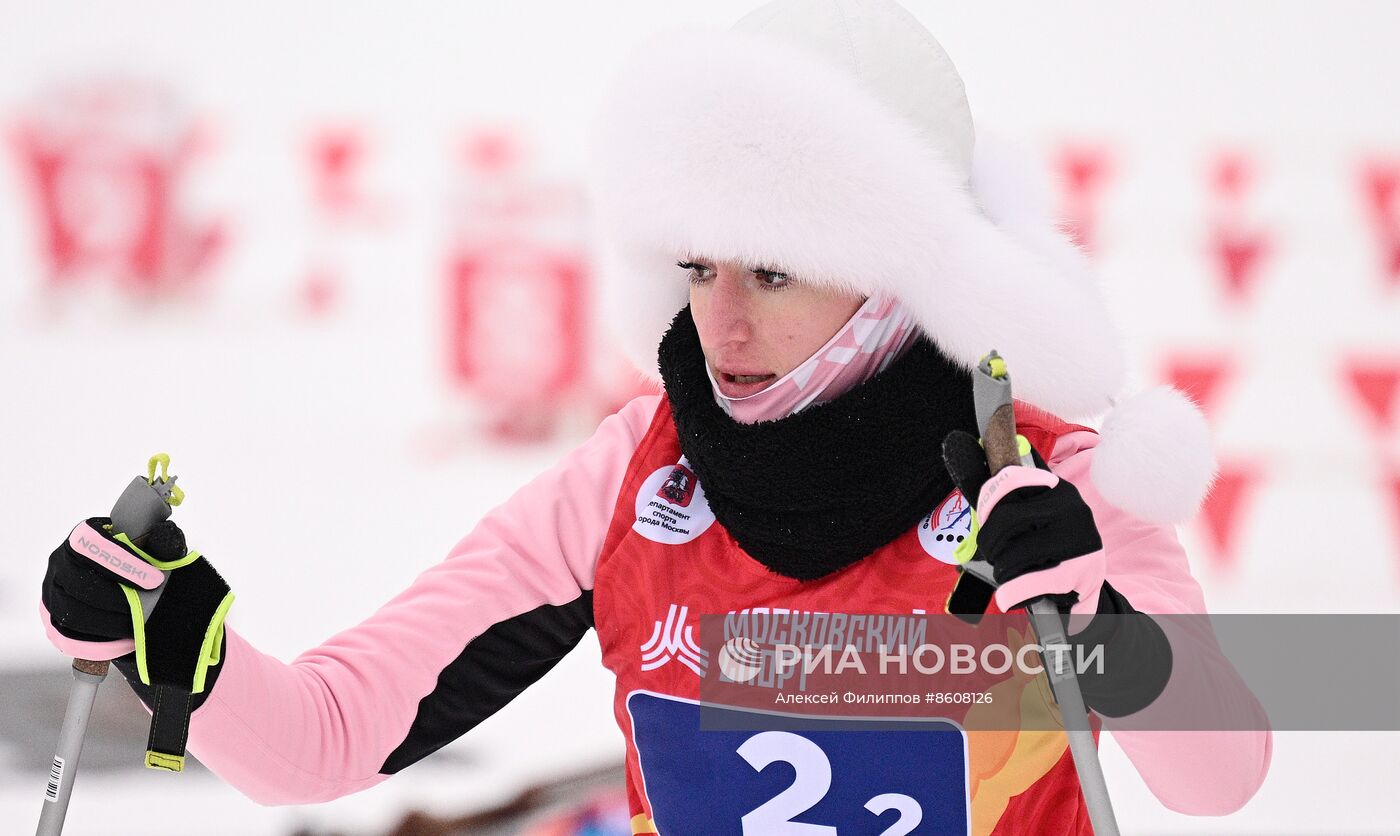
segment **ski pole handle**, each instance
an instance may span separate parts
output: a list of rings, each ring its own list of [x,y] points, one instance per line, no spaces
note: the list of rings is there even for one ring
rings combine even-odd
[[[144,535],[171,515],[173,504],[178,504],[183,495],[175,485],[176,477],[167,477],[164,473],[158,478],[154,476],[156,465],[162,463],[168,467],[169,457],[165,454],[159,454],[150,460],[150,477],[135,476],[126,487],[111,511],[113,533],[124,533],[134,542],[138,543]],[[74,659],[74,669],[100,678],[106,676],[110,662]]]
[[[990,416],[982,437],[990,473],[994,475],[1007,466],[1020,465],[1034,466],[1033,460],[1029,455],[1023,456],[1019,455],[1016,427],[1013,408],[1009,403],[997,408]]]
[[[71,665],[74,678],[55,755],[52,761],[42,809],[35,836],[60,836],[75,781],[87,726],[98,689],[109,670],[110,661],[75,659]],[[147,477],[136,476],[128,485],[114,506],[111,513],[113,531],[124,533],[135,543],[155,526],[170,516],[172,505],[179,505],[184,493],[175,486],[175,478],[167,475],[169,455],[159,454],[149,460]],[[158,463],[163,470],[158,479],[155,473]]]
[[[1045,671],[1059,709],[1095,836],[1118,836],[1119,832],[1078,680],[1068,653],[1069,646],[1058,607],[1048,596],[1028,602],[1026,607],[1037,642],[1043,649]],[[973,376],[974,404],[990,473],[993,477],[1005,467],[1015,465],[1036,466],[1027,446],[1023,454],[1017,432],[1009,373],[1004,360],[994,350],[980,362]]]

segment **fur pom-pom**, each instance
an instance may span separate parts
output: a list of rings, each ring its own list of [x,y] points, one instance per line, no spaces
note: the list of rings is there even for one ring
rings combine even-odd
[[[1095,486],[1108,502],[1147,521],[1166,524],[1185,522],[1198,511],[1214,479],[1216,464],[1209,430],[1203,414],[1185,394],[1169,386],[1157,386],[1122,402],[1105,417],[1091,472]]]

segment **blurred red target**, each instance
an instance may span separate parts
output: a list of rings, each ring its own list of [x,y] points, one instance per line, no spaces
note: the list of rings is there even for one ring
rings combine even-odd
[[[21,119],[12,139],[30,183],[34,210],[53,284],[66,284],[89,272],[114,278],[130,289],[156,292],[191,283],[201,276],[224,241],[222,224],[193,219],[183,201],[188,164],[205,139],[194,119],[179,104],[171,92],[159,85],[111,80],[45,89]]]
[[[494,435],[533,439],[547,434],[563,397],[579,382],[584,358],[584,290],[579,258],[507,243],[459,255],[449,269],[448,339],[449,373],[453,385],[472,393],[489,413]]]

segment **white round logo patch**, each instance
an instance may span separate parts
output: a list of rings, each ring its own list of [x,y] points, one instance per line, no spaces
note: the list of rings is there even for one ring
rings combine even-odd
[[[716,520],[698,480],[683,457],[679,463],[656,470],[644,482],[635,501],[636,519],[632,529],[652,541],[665,544],[681,544],[698,538]]]
[[[960,492],[955,489],[945,500],[920,522],[918,532],[920,544],[927,553],[939,560],[950,565],[958,565],[953,555],[956,548],[970,533],[972,509]]]

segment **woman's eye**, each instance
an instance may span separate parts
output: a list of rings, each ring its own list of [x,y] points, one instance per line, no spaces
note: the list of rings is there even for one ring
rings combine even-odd
[[[679,268],[689,271],[689,280],[694,283],[702,282],[714,277],[714,270],[708,266],[692,262],[682,261],[676,263]]]
[[[787,274],[768,270],[755,270],[754,274],[758,280],[760,286],[766,289],[778,289],[788,284],[791,280]]]

